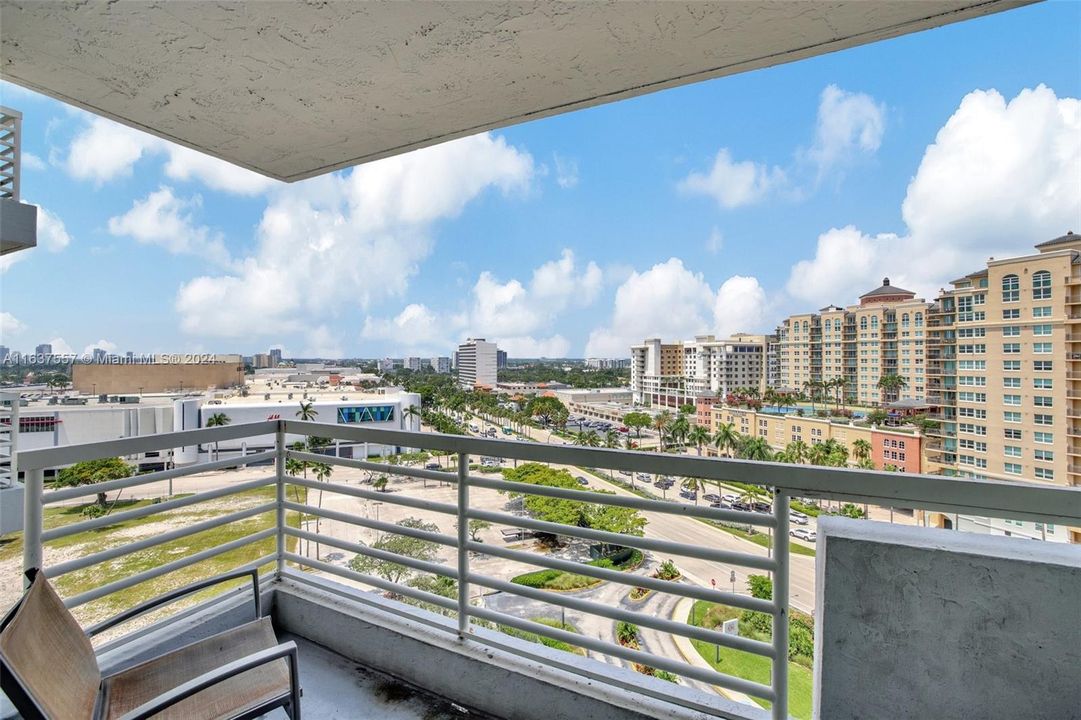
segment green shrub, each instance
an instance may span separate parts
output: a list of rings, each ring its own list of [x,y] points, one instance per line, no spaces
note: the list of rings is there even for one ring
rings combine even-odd
[[[623,621],[617,621],[616,628],[616,634],[617,638],[621,644],[628,645],[633,643],[637,643],[638,634],[638,630],[637,626],[631,623]]]
[[[670,560],[665,560],[661,565],[656,573],[656,577],[663,580],[667,580],[671,581],[679,579],[681,577],[681,573],[676,565]]]

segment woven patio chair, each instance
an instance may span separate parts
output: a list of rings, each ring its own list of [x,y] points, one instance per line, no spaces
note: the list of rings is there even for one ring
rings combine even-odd
[[[293,641],[279,644],[269,618],[261,617],[257,571],[233,573],[198,582],[146,602],[84,631],[41,572],[33,573],[31,586],[0,624],[0,686],[25,720],[181,720],[241,719],[254,718],[282,706],[293,720],[300,720],[297,647]],[[224,581],[252,575],[256,619],[107,676],[102,676],[90,637],[183,596]]]

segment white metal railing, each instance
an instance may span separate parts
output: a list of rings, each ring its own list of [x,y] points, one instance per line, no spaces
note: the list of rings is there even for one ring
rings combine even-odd
[[[75,607],[240,547],[276,537],[275,551],[244,566],[251,569],[275,562],[277,577],[318,585],[318,578],[296,567],[306,567],[456,612],[460,641],[486,643],[524,654],[513,646],[502,646],[488,634],[471,632],[474,619],[493,622],[770,701],[774,718],[787,718],[789,579],[789,497],[837,499],[883,506],[1081,525],[1081,489],[966,479],[613,450],[391,430],[289,420],[276,420],[21,452],[18,458],[26,480],[24,565],[56,577],[262,513],[275,512],[274,526],[69,597],[65,605]],[[523,493],[768,528],[776,541],[770,556],[564,525],[476,507],[470,501],[470,488]],[[668,581],[471,540],[468,531],[469,519],[767,571],[773,575],[773,599],[765,600],[707,587]],[[772,488],[774,497],[770,513],[746,512],[629,496],[525,484],[469,474],[470,458],[480,456],[697,478],[711,482],[740,482]],[[519,585],[477,571],[470,554],[486,555],[772,615],[772,642],[759,641],[585,599]],[[752,653],[772,660],[772,679],[768,685],[697,667],[681,660],[566,631],[470,603],[473,586],[485,587],[560,607]],[[44,491],[44,470],[76,461],[268,435],[275,436],[273,449],[91,485]],[[275,500],[43,568],[43,544],[86,531],[269,486],[276,486]],[[239,465],[273,460],[273,471],[262,477],[46,530],[43,526],[44,505]],[[308,461],[456,484],[456,502],[450,503],[288,475],[288,460]],[[457,535],[430,532],[290,500],[285,491],[288,484],[442,514],[457,519]],[[313,542],[454,579],[458,585],[457,598],[448,598],[289,551],[288,538]],[[457,457],[456,471],[432,470],[292,450],[285,443],[288,435],[316,436],[350,442],[444,451]],[[454,565],[405,557],[359,543],[289,526],[287,513],[298,512],[381,532],[413,536],[456,550]],[[706,712],[717,709],[640,685],[626,684],[599,669],[587,671],[543,653],[530,657],[631,690],[671,700]],[[423,614],[411,608],[401,612],[422,622]]]
[[[20,200],[21,139],[21,132],[22,114],[18,111],[0,106],[0,198],[10,198],[16,201]]]

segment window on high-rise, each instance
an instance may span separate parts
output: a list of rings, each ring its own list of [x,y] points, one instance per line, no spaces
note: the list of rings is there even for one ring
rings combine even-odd
[[[1052,480],[1054,479],[1054,474],[1052,469],[1048,468],[1038,467],[1034,469],[1035,476],[1037,479]],[[1053,533],[1053,531],[1048,531]]]
[[[1010,423],[1020,423],[1022,420],[1020,412],[1012,411],[1004,411],[1004,421]]]
[[[1034,451],[1034,459],[1041,461],[1046,461],[1050,462],[1054,460],[1054,456],[1053,451],[1049,450],[1038,449]]]
[[[1049,426],[1054,424],[1054,419],[1053,415],[1047,414],[1034,414],[1033,419],[1034,424],[1038,425],[1042,425]]]
[[[1022,473],[1022,468],[1021,464],[1017,463],[1012,463],[1008,462],[1004,464],[1004,472],[1008,474],[1019,475]]]
[[[1003,387],[1008,388],[1021,388],[1021,377],[1003,377]]]
[[[1037,431],[1033,433],[1033,438],[1034,442],[1044,444],[1053,444],[1053,433],[1047,432]]]
[[[1033,401],[1034,405],[1038,407],[1053,407],[1053,396],[1034,396]]]
[[[1051,306],[1038,306],[1032,308],[1033,318],[1052,317],[1052,310]]]
[[[1013,457],[1022,457],[1022,448],[1019,446],[1014,446],[1008,445],[1003,448],[1004,456]]]
[[[1052,335],[1052,324],[1040,324],[1032,326],[1033,334],[1036,336],[1048,336]]]
[[[1003,354],[1019,354],[1021,351],[1021,347],[1020,343],[1004,343],[1002,347]]]
[[[1049,342],[1040,342],[1036,343],[1033,343],[1033,352],[1037,354],[1051,354],[1053,351],[1053,343]]]
[[[1021,370],[1021,360],[1003,360],[1003,370],[1008,371],[1017,371]]]
[[[915,321],[915,327],[919,328],[923,326],[923,312],[917,312],[914,317]]]
[[[1002,302],[1015,302],[1019,301],[1019,290],[1020,286],[1019,277],[1015,274],[1010,274],[1002,277]]]
[[[1004,337],[1019,337],[1021,334],[1021,326],[1002,326],[1002,333]]]
[[[1033,299],[1037,300],[1042,299],[1051,299],[1051,272],[1044,270],[1034,273],[1032,277],[1033,293]]]
[[[1044,371],[1048,372],[1053,370],[1053,361],[1038,360],[1033,362],[1034,370],[1037,371]]]
[[[1013,394],[1003,394],[1003,404],[1009,406],[1021,406],[1021,395]]]
[[[1008,428],[1004,430],[1004,435],[1005,439],[1010,440],[1022,440],[1022,430],[1017,429]]]
[[[1020,309],[1016,308],[1008,309],[1002,311],[1002,315],[1004,320],[1016,319],[1020,319]]]

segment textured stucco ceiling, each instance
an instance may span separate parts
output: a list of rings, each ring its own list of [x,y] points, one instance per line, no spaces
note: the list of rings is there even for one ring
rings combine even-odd
[[[798,2],[389,2],[21,2],[2,0],[0,10],[0,58],[5,79],[278,179],[291,181],[485,130],[691,82],[777,64],[1027,4],[1028,0],[962,0]]]

